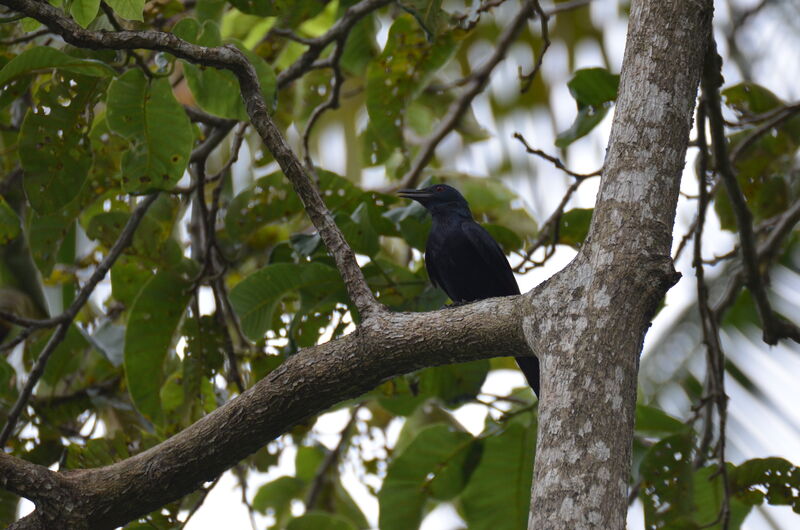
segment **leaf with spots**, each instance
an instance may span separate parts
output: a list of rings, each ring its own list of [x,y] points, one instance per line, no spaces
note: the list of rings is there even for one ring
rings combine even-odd
[[[169,80],[165,78],[148,80],[140,70],[133,68],[114,81],[109,87],[107,100],[108,110],[107,121],[110,129],[130,141],[129,148],[122,160],[122,188],[128,193],[142,193],[157,189],[169,190],[173,188],[186,169],[193,141],[193,132],[189,121],[182,107],[173,95]]]
[[[124,364],[126,381],[131,398],[137,409],[151,421],[159,425],[164,418],[160,400],[160,392],[164,378],[163,369],[164,361],[173,343],[173,337],[189,300],[191,281],[185,276],[169,271],[160,271],[150,278],[139,293],[130,312],[125,338]]]
[[[242,329],[247,337],[254,341],[260,340],[272,326],[274,309],[278,302],[288,294],[301,288],[318,289],[321,295],[324,290],[340,290],[341,284],[338,273],[335,268],[315,262],[298,264],[290,263],[276,263],[263,268],[244,279],[231,290],[230,299],[234,309],[240,320]]]
[[[276,172],[256,180],[254,185],[238,194],[230,203],[225,219],[225,225],[228,235],[234,239],[246,241],[256,238],[265,225],[283,220],[302,211],[302,204],[284,176],[282,172]]]
[[[73,76],[69,77],[57,75],[40,87],[36,94],[34,106],[27,113],[20,132],[19,154],[25,173],[23,184],[30,203],[36,211],[42,214],[50,214],[62,209],[80,193],[92,162],[92,153],[88,136],[91,122],[91,113],[101,82],[99,78]]]
[[[55,68],[65,71],[88,76],[103,77],[115,75],[115,71],[108,65],[98,60],[80,58],[71,56],[57,49],[43,46],[37,46],[27,50],[7,62],[0,71],[0,88],[18,78],[49,71]]]

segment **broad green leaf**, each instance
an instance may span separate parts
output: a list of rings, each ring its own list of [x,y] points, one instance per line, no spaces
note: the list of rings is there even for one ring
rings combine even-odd
[[[489,371],[489,361],[485,359],[464,363],[432,367],[420,372],[419,390],[421,394],[438,397],[447,405],[451,407],[467,401],[473,400],[479,393]]]
[[[651,448],[640,465],[640,475],[643,479],[639,497],[644,506],[645,523],[648,528],[656,528],[679,527],[687,524],[691,520],[694,507],[694,496],[692,460],[692,438],[689,432],[669,436],[663,439]]]
[[[0,196],[0,245],[5,245],[18,236],[20,232],[20,222],[18,216],[11,208],[6,201],[4,197]]]
[[[575,208],[564,213],[559,220],[558,243],[573,246],[571,247],[578,248],[582,245],[588,233],[593,213],[593,208]]]
[[[277,0],[230,0],[230,3],[236,7],[239,10],[245,13],[264,17],[277,16],[280,12]]]
[[[126,458],[130,456],[123,436],[117,436],[111,439],[105,438],[91,439],[87,441],[85,446],[81,446],[76,444],[72,444],[67,448],[66,463],[67,469],[82,469],[95,468],[109,465]]]
[[[442,10],[442,0],[404,0],[397,2],[401,7],[413,15],[420,25],[426,32],[430,38],[434,38],[446,27],[449,16],[446,12]]]
[[[403,145],[403,125],[405,118],[405,110],[410,100],[423,90],[435,72],[447,62],[455,48],[455,40],[451,34],[443,34],[433,42],[429,42],[425,33],[412,16],[404,15],[396,18],[390,29],[387,43],[382,53],[367,69],[366,103],[376,141],[392,149]]]
[[[290,521],[286,527],[287,530],[357,530],[356,526],[346,518],[340,515],[316,511],[312,511]]]
[[[69,328],[64,338],[59,344],[51,355],[46,365],[42,381],[55,388],[59,382],[67,381],[69,375],[80,367],[85,353],[89,348],[89,344],[73,323]],[[46,345],[52,333],[48,334],[32,346],[32,354],[36,359]]]
[[[255,341],[260,340],[271,326],[275,306],[282,298],[291,292],[301,288],[316,288],[324,286],[335,286],[338,290],[339,274],[334,268],[314,262],[297,264],[289,263],[278,263],[267,266],[247,277],[233,288],[230,294],[231,303],[239,318],[244,332],[248,338]]]
[[[282,172],[276,172],[256,180],[254,185],[238,194],[230,203],[225,219],[225,229],[232,238],[258,247],[257,241],[263,237],[264,226],[297,214],[302,210],[302,204],[285,177]]]
[[[100,0],[72,0],[70,3],[70,12],[77,23],[85,29],[96,17],[100,6]]]
[[[187,166],[193,140],[191,125],[182,107],[174,97],[169,80],[165,78],[148,80],[139,69],[131,69],[109,85],[107,102],[108,108],[107,121],[111,130],[131,141],[130,148],[123,159],[122,187],[128,193],[141,193],[156,189],[171,189],[182,176]]]
[[[724,103],[735,111],[740,115],[744,116],[762,114],[783,105],[783,101],[768,89],[753,82],[743,82],[721,90],[721,95]]]
[[[290,507],[292,499],[299,498],[304,490],[306,485],[305,481],[295,477],[287,476],[282,476],[260,487],[255,496],[252,503],[254,509],[263,514],[272,514],[275,518],[277,523],[282,522],[290,513]],[[280,527],[282,525],[278,524],[276,526]]]
[[[121,17],[128,20],[143,21],[143,11],[145,3],[145,0],[107,0],[108,5]]]
[[[232,72],[220,69],[200,67],[184,60],[184,71],[189,86],[198,105],[211,114],[231,119],[242,120],[248,119],[241,95],[238,80]],[[179,36],[192,43],[209,47],[215,47],[223,44],[218,23],[209,19],[201,26],[195,19],[185,18],[176,25],[174,32]],[[260,82],[262,95],[270,109],[274,108],[276,86],[276,80],[272,67],[256,54],[241,46],[237,46],[254,66]]]
[[[571,127],[567,130],[558,134],[555,144],[560,148],[565,148],[576,140],[586,135],[598,124],[603,120],[611,103],[616,99],[619,77],[601,68],[579,69],[568,83],[569,89],[577,103],[578,113]]]
[[[80,193],[92,161],[92,155],[88,136],[90,123],[87,119],[87,107],[93,106],[99,78],[82,77],[78,78],[56,77],[52,81],[41,86],[36,95],[37,104],[28,111],[20,132],[19,154],[25,173],[23,184],[31,204],[38,213],[49,214],[61,210]]]
[[[532,475],[532,463],[536,440],[536,429],[519,423],[512,423],[503,431],[484,440],[482,456],[461,497],[465,517],[469,528],[479,530],[514,530],[526,528],[529,510]]]
[[[444,425],[435,425],[420,432],[407,448],[391,462],[378,497],[380,506],[379,527],[383,530],[417,528],[421,522],[425,501],[429,495],[439,494],[440,498],[450,498],[455,495],[462,489],[474,466],[464,466],[474,440],[470,434],[453,430]]]
[[[771,505],[783,505],[790,506],[795,513],[800,514],[800,468],[782,458],[773,457],[747,460],[733,470],[730,474],[730,479],[732,491],[735,496],[750,505],[760,505],[765,501]]]
[[[578,104],[579,108],[583,106],[591,106],[597,108],[601,107],[606,103],[614,101],[616,99],[619,80],[619,75],[612,74],[603,68],[588,68],[576,71],[574,76],[567,84],[571,94]]]
[[[17,519],[17,510],[20,499],[19,497],[3,489],[4,490],[0,490],[0,525],[10,527]]]
[[[41,73],[55,68],[87,76],[104,77],[115,75],[115,71],[108,65],[100,61],[73,57],[57,49],[43,46],[37,46],[28,49],[11,60],[0,71],[0,87],[22,76]]]
[[[635,428],[637,432],[652,436],[660,436],[684,432],[689,429],[687,424],[667,414],[660,409],[642,404],[637,404],[636,409],[636,413]]]
[[[719,520],[719,516],[724,498],[724,490],[722,476],[718,471],[718,466],[714,465],[697,470],[693,476],[694,508],[692,519],[695,524],[694,528],[699,528],[713,530],[738,530],[753,506],[742,502],[739,498],[732,495],[729,502],[730,514],[729,526],[723,527]],[[729,474],[734,466],[727,464]]]
[[[298,447],[295,462],[296,476],[301,479],[309,483],[313,480],[317,473],[319,467],[325,459],[326,454],[329,452],[324,446],[317,445],[313,446],[304,446]]]
[[[586,135],[600,123],[606,115],[608,110],[606,107],[596,108],[587,106],[578,110],[577,116],[570,128],[558,134],[555,143],[556,146],[563,149],[578,139]]]
[[[125,372],[128,389],[134,404],[139,411],[154,423],[161,423],[163,416],[159,395],[163,379],[162,365],[172,344],[175,331],[182,317],[190,296],[191,281],[173,272],[161,271],[151,277],[142,289],[131,308],[125,338]]]
[[[111,268],[111,280],[112,294],[114,299],[122,303],[127,307],[131,307],[136,297],[146,282],[153,274],[152,266],[148,265],[144,260],[133,256],[127,256],[123,254],[117,260]]]

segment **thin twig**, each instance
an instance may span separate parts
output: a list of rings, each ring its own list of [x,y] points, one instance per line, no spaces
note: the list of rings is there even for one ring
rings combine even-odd
[[[528,153],[538,156],[552,163],[556,168],[561,170],[567,174],[576,178],[583,179],[596,176],[600,176],[602,173],[602,168],[590,173],[577,173],[568,169],[559,158],[551,156],[544,152],[529,145],[523,135],[518,132],[514,132],[513,137],[522,143]]]
[[[22,36],[5,40],[0,40],[0,46],[9,46],[30,41],[47,34],[51,32],[48,28],[44,28],[33,32],[27,33]]]
[[[520,71],[520,77],[522,84],[520,92],[524,93],[528,91],[536,75],[540,70],[544,56],[550,45],[548,26],[549,18],[548,14],[543,11],[538,1],[534,1],[534,7],[538,17],[539,15],[541,36],[543,43],[542,48],[538,55],[533,68],[530,73],[522,75]]]
[[[26,405],[36,384],[43,374],[47,362],[51,355],[66,335],[70,325],[78,312],[88,300],[97,285],[101,281],[123,251],[132,242],[135,231],[149,208],[157,197],[157,192],[146,197],[131,215],[119,237],[101,263],[100,263],[68,309],[58,317],[49,320],[58,322],[58,326],[46,345],[39,355],[17,400],[8,415],[7,421],[0,436],[0,447],[4,447],[12,432],[23,409]]]
[[[345,47],[345,38],[336,41],[334,51],[329,60],[329,64],[333,74],[331,93],[328,99],[314,109],[307,123],[303,136],[303,140],[304,158],[307,170],[313,174],[316,174],[309,150],[309,140],[312,129],[317,121],[326,110],[331,109],[337,109],[339,106],[339,99],[341,88],[344,82],[344,78],[339,63]]]

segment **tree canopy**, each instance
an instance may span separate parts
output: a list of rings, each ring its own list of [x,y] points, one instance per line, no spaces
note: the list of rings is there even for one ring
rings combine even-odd
[[[588,2],[491,1],[463,3],[405,0],[278,1],[0,0],[0,153],[0,439],[3,445],[0,521],[8,525],[19,519],[20,500],[46,467],[95,478],[106,465],[129,470],[143,456],[205,435],[212,464],[188,477],[171,477],[169,460],[153,477],[185,483],[188,494],[136,512],[137,497],[114,522],[132,528],[180,528],[197,513],[224,470],[232,466],[250,516],[274,528],[416,529],[434,508],[449,504],[468,528],[520,529],[528,523],[539,404],[522,380],[499,376],[516,368],[511,357],[492,357],[473,335],[490,336],[500,355],[517,339],[516,308],[496,302],[449,310],[474,328],[455,335],[421,337],[396,325],[409,314],[439,310],[448,300],[428,280],[421,258],[431,221],[420,205],[398,198],[393,191],[434,181],[452,183],[465,195],[476,217],[503,247],[522,283],[569,260],[586,246],[608,131],[620,88],[621,30],[632,8],[623,2],[614,14]],[[732,0],[717,8],[717,52],[693,58],[705,64],[671,255],[690,293],[656,308],[657,333],[642,359],[628,494],[650,528],[738,528],[763,503],[800,509],[800,471],[789,458],[744,450],[750,437],[726,397],[732,384],[750,401],[772,407],[790,433],[798,427],[785,402],[771,396],[743,353],[758,358],[776,355],[797,367],[798,301],[785,292],[798,286],[800,94],[766,84],[758,69],[771,62],[746,47],[753,26],[800,15],[796,6],[768,0],[747,8]],[[350,396],[329,410],[344,418],[334,439],[320,429],[318,403],[292,403],[292,390],[306,381],[278,382],[282,369],[302,374],[300,351],[329,343],[330,363],[306,367],[310,379],[346,389],[310,388],[308,394]],[[395,370],[391,380],[347,369],[347,355],[367,355],[354,336],[381,332],[378,325],[352,332],[362,321],[398,329],[438,355],[433,359],[389,345],[378,351]],[[283,417],[264,417],[250,434],[234,412],[223,422],[206,421],[219,408],[253,413],[282,411]],[[215,443],[241,438],[241,458],[215,458]],[[466,428],[463,410],[481,411],[482,428]],[[358,496],[370,496],[380,509],[375,519]],[[427,319],[432,328],[450,318],[440,311]],[[519,387],[493,391],[501,380],[519,381]],[[273,393],[254,388],[274,379]],[[792,53],[800,58],[800,39],[794,39]],[[354,494],[353,476],[366,486]]]

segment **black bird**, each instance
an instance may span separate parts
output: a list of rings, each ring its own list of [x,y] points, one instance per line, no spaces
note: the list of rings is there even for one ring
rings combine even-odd
[[[425,261],[428,274],[434,286],[440,287],[456,305],[488,298],[520,294],[513,272],[501,247],[484,228],[474,220],[467,201],[458,190],[446,184],[437,184],[420,190],[408,189],[398,191],[399,196],[417,201],[432,214],[432,227],[426,244]],[[539,360],[535,357],[517,357],[516,361],[536,395],[539,396]]]

